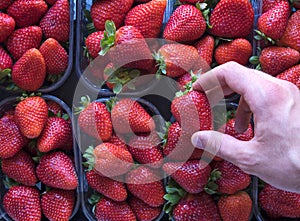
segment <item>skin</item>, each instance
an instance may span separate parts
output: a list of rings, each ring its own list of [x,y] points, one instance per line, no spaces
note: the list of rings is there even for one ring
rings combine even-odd
[[[300,94],[299,90],[296,86],[289,82],[277,79],[269,75],[259,71],[246,68],[234,62],[229,62],[214,69],[202,76],[194,83],[193,88],[207,93],[211,103],[215,103],[219,100],[221,95],[228,95],[235,92],[242,96],[237,112],[235,128],[239,132],[245,131],[253,113],[254,121],[254,128],[255,134],[253,139],[249,141],[240,141],[230,136],[214,131],[206,131],[196,132],[192,137],[192,143],[196,146],[231,162],[246,172],[258,177],[277,188],[293,192],[300,192]]]

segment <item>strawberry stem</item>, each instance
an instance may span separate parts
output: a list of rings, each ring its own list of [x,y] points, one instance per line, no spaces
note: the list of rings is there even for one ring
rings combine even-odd
[[[270,44],[275,45],[276,41],[274,40],[270,37],[266,35],[262,32],[258,30],[256,30],[254,31],[258,34],[254,36],[255,39],[259,41],[264,39],[265,40],[265,44],[272,43]]]
[[[115,45],[116,31],[116,27],[113,21],[107,20],[105,24],[105,28],[103,40],[102,38],[101,42],[101,46],[102,50],[99,53],[99,55],[104,56],[109,50],[109,49]]]
[[[74,106],[74,114],[77,115],[81,113],[82,111],[86,109],[91,102],[90,97],[87,95],[83,96],[82,95],[80,102],[81,106],[78,107]]]

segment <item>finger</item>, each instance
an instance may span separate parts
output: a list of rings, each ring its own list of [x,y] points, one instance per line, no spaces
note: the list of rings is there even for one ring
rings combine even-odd
[[[252,113],[252,112],[249,106],[243,97],[241,97],[240,100],[239,105],[236,112],[235,123],[235,128],[237,132],[242,133],[246,131],[249,125],[251,119]]]
[[[191,139],[194,146],[200,149],[202,149],[210,153],[215,156],[215,155],[220,157],[236,165],[240,164],[241,155],[245,155],[247,148],[249,148],[250,144],[249,142],[241,141],[234,138],[228,135],[215,131],[201,131],[194,133]]]

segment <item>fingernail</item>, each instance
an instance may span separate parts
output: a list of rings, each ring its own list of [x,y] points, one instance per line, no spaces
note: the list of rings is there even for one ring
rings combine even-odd
[[[198,134],[196,133],[194,134],[193,135],[191,139],[192,144],[196,147],[202,149],[203,149],[203,145],[201,139],[200,139]]]

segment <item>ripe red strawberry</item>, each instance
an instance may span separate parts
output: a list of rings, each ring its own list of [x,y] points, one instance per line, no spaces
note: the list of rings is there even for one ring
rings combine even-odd
[[[254,135],[253,130],[251,124],[249,124],[247,129],[246,131],[242,133],[238,133],[235,129],[235,119],[230,119],[226,124],[220,127],[218,131],[219,131],[223,133],[227,134],[239,140],[246,141],[248,141],[252,139]]]
[[[261,52],[259,59],[261,66],[262,71],[263,71],[273,76],[274,76],[293,66],[299,62],[300,58],[300,53],[297,51],[291,48],[279,47],[275,46],[271,46],[271,47],[264,48]]]
[[[295,65],[297,66],[292,67],[289,69],[277,75],[276,78],[283,80],[289,81],[290,82],[294,84],[300,89],[300,65]]]
[[[264,13],[268,11],[273,8],[273,7],[277,5],[277,3],[284,1],[287,1],[285,0],[262,0],[262,13]]]
[[[125,220],[136,221],[136,218],[133,212],[127,202],[116,202],[109,199],[103,197],[100,200],[96,205],[95,208],[95,216],[97,220]]]
[[[235,61],[240,64],[242,65],[246,65],[247,64],[252,53],[252,46],[248,40],[241,38],[237,38],[239,39],[234,39],[233,41],[224,43],[219,45],[215,50],[215,52],[214,57],[218,64],[223,64],[230,61]]]
[[[52,112],[56,117],[59,113],[62,114],[63,112],[62,107],[57,103],[56,102],[49,100],[51,101],[48,101],[46,102],[48,107],[48,111]]]
[[[0,27],[1,31],[0,36],[0,43],[4,42],[13,31],[14,31],[15,27],[15,20],[10,16],[4,13],[0,12]]]
[[[0,120],[0,158],[9,158],[13,156],[21,149],[26,145],[28,141],[23,135],[15,122],[12,118],[5,116],[7,117],[2,117]]]
[[[251,4],[249,0],[220,0],[212,12],[210,18],[210,25],[213,27],[210,29],[210,33],[216,36],[224,37],[229,38],[237,38],[242,37],[240,38],[246,37],[252,32],[254,19],[254,11]]]
[[[91,10],[91,15],[94,25],[97,30],[103,31],[105,28],[105,24],[107,20],[111,20],[115,23],[116,27],[117,28],[121,27],[126,15],[131,8],[133,4],[133,0],[104,0],[100,1],[97,1],[92,5]]]
[[[200,59],[196,48],[192,46],[188,45],[178,44],[165,44],[158,50],[158,54],[157,52],[154,57],[156,61],[159,66],[159,72],[157,73],[161,73],[167,76],[175,78],[183,75],[191,70]]]
[[[199,40],[199,41],[194,44],[195,47],[198,51],[198,53],[200,57],[200,59],[202,59],[210,66],[212,62],[214,49],[214,39],[212,36],[208,35]]]
[[[121,175],[126,173],[132,168],[133,164],[133,159],[131,154],[129,151],[125,150],[120,147],[110,143],[105,142],[95,147],[95,150],[91,147],[88,148],[83,156],[87,159],[87,164],[90,170],[93,169],[98,173],[104,176],[109,177],[113,177]]]
[[[137,28],[145,38],[157,38],[159,35],[161,30],[164,14],[166,7],[167,4],[167,0],[153,0],[148,3],[138,5],[130,10],[127,14],[125,20],[125,25],[129,26],[133,26]]]
[[[123,150],[128,150],[128,149],[127,145],[123,139],[119,137],[115,134],[112,134],[112,135],[109,141],[108,142],[113,144],[119,147],[120,148],[125,149]]]
[[[293,13],[288,22],[287,26],[283,35],[279,42],[281,45],[290,47],[300,52],[300,26],[299,22],[300,16],[300,10],[299,10],[294,13]]]
[[[141,166],[129,172],[126,176],[127,189],[136,197],[140,199],[145,203],[153,207],[158,207],[164,204],[164,193],[165,195],[163,184],[161,180],[161,178],[157,173],[156,175],[156,171],[153,171],[147,167],[143,166]]]
[[[13,62],[11,58],[7,52],[0,46],[0,72],[5,69],[11,69],[13,64]]]
[[[157,134],[153,133],[155,134],[146,135],[142,134],[137,136],[133,136],[130,141],[129,144],[128,148],[133,157],[138,163],[142,164],[146,164],[151,167],[155,168],[159,168],[162,166],[163,160],[163,156],[160,143],[160,139],[159,139]]]
[[[150,1],[152,0],[134,0],[135,3],[145,3]]]
[[[36,26],[31,26],[27,27],[15,30],[9,37],[7,43],[7,48],[8,50],[12,55],[15,60],[17,60],[22,57],[23,54],[28,50],[34,48],[38,48],[40,44],[42,37],[42,31],[40,27]]]
[[[143,221],[151,220],[155,220],[160,214],[162,209],[159,207],[152,207],[148,205],[138,198],[132,197],[128,200],[128,202],[131,208],[138,220]]]
[[[193,160],[191,161],[187,161],[186,163],[182,162],[168,162],[163,165],[163,170],[169,175],[186,191],[194,194],[199,193],[204,190],[204,188],[208,181],[208,179],[210,175],[211,169],[209,165],[203,161]]]
[[[70,218],[72,214],[74,205],[75,205],[75,195],[74,191],[56,189],[52,189],[42,195],[41,200],[41,208],[43,213],[47,219],[55,221],[69,221]]]
[[[50,5],[56,4],[54,3],[58,0],[44,0]]]
[[[195,40],[201,37],[204,33],[206,29],[206,23],[204,17],[199,9],[192,5],[181,5],[174,11],[166,25],[163,33],[163,37],[168,40],[179,42],[186,42]]]
[[[86,172],[86,176],[89,186],[106,197],[107,197],[115,201],[121,202],[126,200],[127,196],[127,191],[126,189],[125,184],[110,178],[103,176],[99,174],[94,170],[93,170]]]
[[[37,148],[38,148],[40,152],[48,152],[55,149],[64,148],[68,148],[66,147],[72,146],[72,131],[71,124],[66,120],[62,118],[56,117],[49,117],[47,121],[43,130],[43,131],[38,139],[37,144]]]
[[[263,189],[259,194],[259,204],[264,211],[272,218],[278,218],[282,217],[293,218],[299,218],[300,216],[300,194],[286,191],[280,190],[266,183]]]
[[[136,101],[132,99],[127,98],[123,98],[125,99],[122,99],[118,102],[116,104],[112,109],[111,113],[111,117],[115,132],[118,134],[119,133],[123,134],[128,133],[145,133],[150,132],[154,130],[155,126],[154,120],[151,117],[141,105]]]
[[[221,196],[218,202],[218,207],[220,215],[223,221],[247,221],[249,220],[252,209],[252,201],[248,193],[242,191],[232,195],[227,195],[229,196],[223,195]]]
[[[196,195],[189,194],[184,198],[180,200],[179,204],[176,205],[173,211],[173,216],[174,220],[178,220],[201,221],[221,221],[221,219],[219,213],[217,209],[217,206],[212,197],[204,192],[201,193]]]
[[[2,172],[7,175],[7,176],[24,185],[31,186],[35,186],[38,180],[37,179],[35,171],[35,166],[33,160],[32,160],[30,155],[25,152],[21,150],[17,154],[10,158],[6,159],[2,159]]]
[[[36,169],[37,176],[41,182],[50,187],[62,189],[67,190],[72,190],[77,188],[78,184],[78,180],[74,166],[72,161],[65,153],[61,152],[53,152],[42,156],[39,164]]]
[[[195,91],[191,91],[186,94],[182,96],[175,98],[172,102],[171,107],[171,111],[176,120],[178,121],[182,128],[184,130],[189,133],[194,132],[200,130],[212,130],[212,115],[210,105],[208,100],[205,94],[201,92]]]
[[[47,38],[53,38],[61,42],[66,42],[69,40],[70,22],[70,10],[69,1],[67,0],[57,0],[54,5],[50,8],[46,14],[42,19],[39,24],[41,28],[43,31],[44,36]]]
[[[104,36],[104,32],[102,31],[99,31],[92,33],[88,36],[87,37],[85,41],[86,47],[90,56],[94,59],[98,56],[100,51],[102,50],[101,47],[100,43]]]
[[[48,114],[48,110],[47,105],[44,99],[40,97],[36,96],[34,97],[30,97],[26,98],[17,104],[15,111],[15,120],[20,129],[20,130],[25,137],[32,139],[37,138],[41,133],[44,127],[47,120]]]
[[[112,124],[110,114],[104,104],[100,102],[90,102],[90,98],[88,97],[82,97],[81,100],[81,104],[84,106],[79,108],[77,113],[80,113],[78,119],[79,126],[81,130],[91,136],[101,140],[104,141],[108,141],[110,138],[112,134]]]
[[[278,3],[278,4],[268,11],[260,16],[258,20],[258,30],[265,34],[266,36],[270,37],[274,40],[276,40],[280,39],[283,35],[287,26],[288,20],[290,13],[290,9],[289,4],[287,1],[283,1]]]
[[[2,115],[3,120],[5,116],[6,117],[10,119],[14,120],[14,113],[15,111],[13,107],[12,109],[10,109],[4,112],[3,117]]]
[[[61,74],[65,71],[68,65],[68,55],[66,51],[59,43],[59,42],[52,38],[48,38],[41,46],[40,49],[39,49],[45,60],[46,66],[46,70],[47,74],[55,74],[53,75]]]
[[[30,91],[34,91],[38,89],[43,85],[46,75],[46,66],[45,61],[41,53],[37,49],[33,48],[25,52],[21,58],[14,64],[12,71],[12,79],[14,83],[15,84],[19,87],[24,90]]]
[[[181,3],[194,4],[198,3],[199,1],[201,3],[205,1],[203,0],[180,0]]]
[[[13,2],[15,0],[2,0],[0,3],[0,10],[4,10],[8,8]]]
[[[17,0],[12,3],[7,10],[7,13],[14,18],[18,27],[25,27],[37,24],[45,13],[47,12],[48,8],[47,4],[42,0],[34,0],[30,1],[26,0]]]
[[[221,178],[216,181],[216,183],[218,186],[218,191],[225,194],[233,194],[248,187],[251,181],[251,178],[249,174],[247,174],[240,169],[238,167],[227,161],[223,160],[218,162],[217,163],[215,167],[217,169],[221,172]]]
[[[15,186],[11,188],[10,188],[3,198],[3,205],[6,212],[13,220],[18,221],[40,221],[41,219],[41,210],[40,203],[39,192],[36,188],[32,187],[22,186]]]

